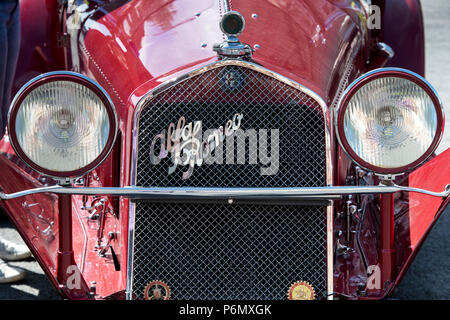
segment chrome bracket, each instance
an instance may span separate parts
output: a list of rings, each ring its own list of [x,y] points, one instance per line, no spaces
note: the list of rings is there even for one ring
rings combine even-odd
[[[220,59],[244,59],[249,60],[253,54],[253,50],[250,45],[241,43],[236,36],[229,36],[227,40],[220,44],[215,44],[213,47],[213,51],[217,52]]]

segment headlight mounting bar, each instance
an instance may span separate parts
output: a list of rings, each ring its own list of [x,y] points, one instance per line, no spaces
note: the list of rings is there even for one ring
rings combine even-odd
[[[341,195],[360,194],[392,194],[400,191],[420,193],[431,196],[446,198],[450,195],[450,184],[446,186],[445,190],[441,192],[435,192],[422,189],[395,185],[396,184],[386,185],[381,184],[377,186],[338,186],[318,187],[296,188],[180,188],[136,187],[132,186],[128,187],[79,187],[53,186],[31,189],[9,194],[0,191],[0,199],[5,200],[13,199],[33,194],[50,193],[56,194],[85,195],[101,195],[120,196],[128,198],[137,198],[153,200],[166,200],[171,199],[175,200],[188,198],[193,200],[236,199],[256,199],[260,200],[277,198],[289,200],[321,199],[332,200],[337,200]]]

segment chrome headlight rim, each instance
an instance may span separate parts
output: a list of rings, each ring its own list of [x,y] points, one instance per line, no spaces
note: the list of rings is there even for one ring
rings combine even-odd
[[[43,74],[36,77],[27,82],[18,92],[15,96],[11,104],[8,114],[8,130],[10,143],[17,156],[32,169],[42,175],[51,177],[57,179],[73,179],[82,176],[95,169],[104,162],[111,152],[117,136],[118,126],[117,114],[113,103],[107,92],[95,81],[81,74],[69,71],[56,71]],[[27,156],[20,146],[16,134],[16,117],[22,103],[31,92],[45,84],[59,81],[65,81],[77,83],[90,89],[100,100],[103,104],[108,114],[110,129],[107,141],[101,153],[90,163],[78,169],[70,171],[55,171],[44,168],[37,164]]]
[[[361,76],[350,84],[343,94],[338,104],[334,123],[338,142],[345,153],[352,161],[365,170],[373,172],[378,175],[385,176],[400,175],[413,170],[421,165],[430,158],[441,142],[443,135],[445,123],[445,115],[443,105],[437,92],[429,82],[421,76],[407,69],[390,67],[391,68],[382,68],[373,70]],[[375,80],[387,77],[395,77],[409,80],[423,89],[430,98],[433,103],[436,112],[437,122],[436,130],[434,138],[429,148],[425,151],[423,155],[413,162],[405,166],[390,168],[385,168],[373,165],[360,158],[353,150],[346,138],[344,130],[344,116],[349,103],[358,90],[367,84]]]

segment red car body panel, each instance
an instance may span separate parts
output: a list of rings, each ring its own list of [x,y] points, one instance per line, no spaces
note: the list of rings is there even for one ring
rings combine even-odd
[[[395,1],[383,0],[374,1],[374,4],[379,4],[382,9],[383,15],[383,23],[390,28],[383,28],[380,35],[380,40],[390,44],[395,52],[395,56],[385,65],[388,66],[399,67],[411,70],[424,77],[425,75],[425,40],[423,18],[422,10],[420,1],[416,0]]]
[[[410,242],[411,250],[415,250],[426,232],[435,219],[436,214],[445,200],[421,194],[411,193],[409,199],[409,226]],[[413,187],[427,188],[429,190],[441,190],[445,189],[450,172],[450,166],[444,164],[450,160],[450,149],[448,149],[441,154],[413,172],[409,176],[409,185]]]
[[[66,61],[63,48],[58,45],[58,35],[61,29],[59,10],[59,6],[57,1],[49,0],[40,1],[26,0],[20,0],[21,8],[20,14],[21,18],[21,47],[17,67],[15,80],[13,86],[13,96],[26,82],[39,75],[51,71],[66,69]]]
[[[79,64],[70,63],[70,49],[58,47],[58,34],[60,30],[60,9],[56,1],[46,0],[46,6],[38,5],[36,1],[22,0],[22,21],[33,21],[32,15],[46,17],[47,25],[37,26],[33,22],[23,24],[20,61],[27,61],[19,66],[16,77],[15,90],[37,74],[71,67],[97,81],[109,94],[117,110],[120,132],[113,152],[104,163],[80,183],[86,186],[130,186],[132,123],[133,112],[139,100],[151,90],[167,80],[216,61],[218,56],[212,50],[213,44],[222,42],[224,38],[218,26],[223,9],[219,1],[203,0],[193,2],[161,0],[153,1],[137,0],[127,1],[110,12],[94,2],[87,7],[76,48]],[[246,18],[246,29],[240,37],[241,41],[257,47],[252,58],[257,63],[313,90],[324,99],[329,108],[327,122],[333,128],[330,116],[337,104],[339,95],[351,81],[369,70],[366,62],[370,54],[371,36],[364,24],[368,13],[357,2],[348,0],[282,1],[255,1],[233,0],[232,9],[240,12]],[[99,200],[92,197],[72,196],[73,247],[75,261],[87,286],[96,281],[96,298],[121,297],[127,282],[128,227],[129,200],[106,197],[104,225],[89,222],[87,211],[82,208]],[[58,230],[58,213],[57,197],[49,194],[29,196],[1,202],[3,207],[17,227],[39,263],[57,289],[68,298],[80,298],[82,293],[60,287],[57,270]],[[405,210],[405,214],[395,219],[396,253],[395,284],[398,284],[428,233],[447,204],[447,200],[411,193],[408,200],[397,196],[395,204],[396,213]],[[406,68],[424,74],[423,26],[419,1],[400,0],[387,3],[383,22],[393,27],[398,13],[405,17],[405,26],[398,26],[392,34],[388,31],[376,36],[389,43],[398,32],[414,34],[416,38],[404,37],[401,42],[391,44],[398,55],[388,64]],[[9,193],[55,183],[29,170],[14,154],[7,137],[0,142],[0,165],[6,172],[0,182],[2,192]],[[406,185],[442,192],[450,173],[450,149],[410,174]],[[336,296],[358,298],[358,283],[368,275],[357,253],[347,259],[337,258],[334,277]],[[334,185],[347,185],[355,167],[339,146],[333,134],[332,140]],[[369,236],[361,241],[371,265],[379,261],[375,237]],[[366,291],[365,298],[382,298],[389,294],[393,285],[383,290]],[[100,256],[101,245],[111,244],[121,268],[117,271],[110,249]],[[377,201],[373,200],[366,210],[376,212]],[[365,229],[370,229],[375,226],[368,221]],[[410,51],[419,52],[418,56],[409,55]],[[336,203],[336,211],[345,204]],[[44,230],[53,235],[50,239]]]

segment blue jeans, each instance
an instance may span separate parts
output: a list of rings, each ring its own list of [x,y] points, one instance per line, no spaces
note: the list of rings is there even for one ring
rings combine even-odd
[[[7,123],[7,116],[11,100],[11,91],[17,63],[20,44],[20,25],[19,0],[1,0],[0,3],[0,112],[0,139],[3,137]]]

